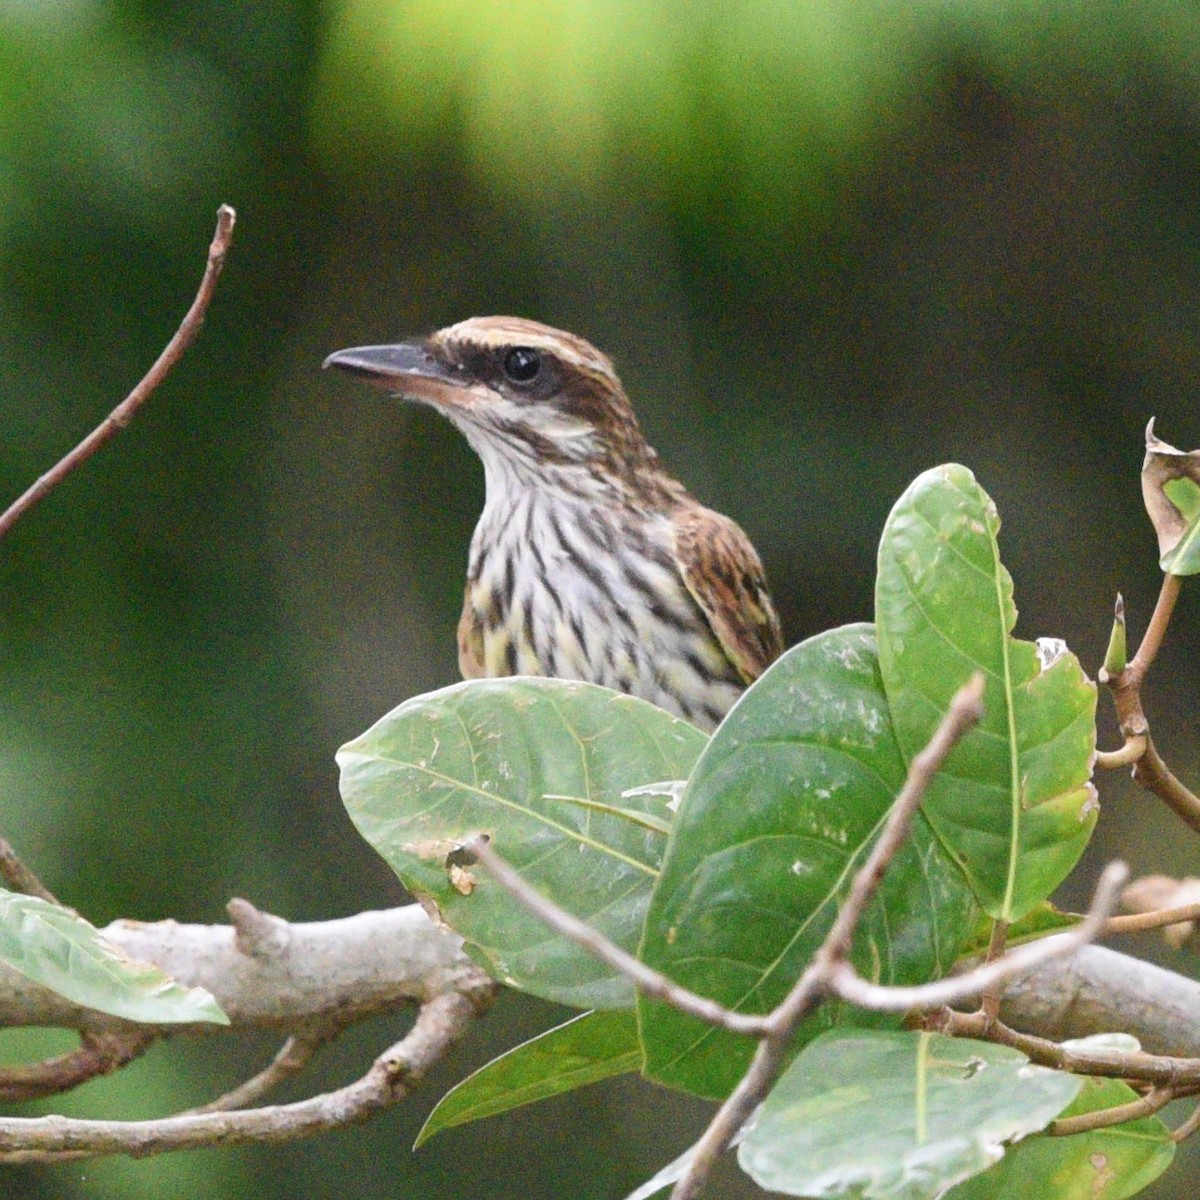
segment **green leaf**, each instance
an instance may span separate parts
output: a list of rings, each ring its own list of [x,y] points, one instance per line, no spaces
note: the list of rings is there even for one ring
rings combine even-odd
[[[1164,1171],[1174,1157],[1175,1145],[1165,1124],[1156,1115],[1089,1132],[1061,1137],[1034,1135],[1009,1148],[999,1164],[948,1192],[944,1200],[1027,1200],[1031,1197],[1051,1197],[1055,1200],[1123,1200],[1141,1191]],[[1060,1114],[1063,1118],[1114,1107],[1137,1099],[1137,1092],[1118,1079],[1087,1079],[1075,1100]]]
[[[622,1074],[639,1070],[643,1059],[634,1014],[627,1010],[587,1012],[506,1052],[465,1078],[445,1095],[431,1113],[416,1139],[415,1148],[445,1129],[495,1115]]]
[[[1011,578],[998,557],[999,520],[994,505],[966,468],[949,464],[923,473],[902,496],[888,519],[880,545],[876,600],[880,664],[899,746],[909,762],[928,742],[955,691],[977,670],[985,676],[984,719],[954,750],[926,795],[923,810],[943,842],[963,868],[982,906],[994,917],[1014,922],[1048,896],[1074,866],[1088,840],[1098,814],[1095,792],[1089,781],[1095,742],[1096,689],[1061,642],[1038,645],[1009,637],[1016,620]]]
[[[414,894],[466,939],[468,952],[499,980],[537,995],[581,1007],[630,1007],[634,997],[629,981],[550,929],[462,856],[461,843],[475,834],[489,834],[494,848],[541,892],[629,950],[636,947],[666,838],[657,828],[633,822],[623,812],[595,810],[577,800],[593,801],[670,821],[669,798],[643,791],[647,781],[687,776],[707,739],[699,730],[645,702],[592,685],[555,679],[511,678],[470,681],[407,701],[339,751],[342,795],[351,818]]]
[[[861,1198],[865,1200],[931,1200],[949,1186],[986,1169],[1003,1153],[1001,1144],[1044,1128],[1078,1094],[1081,1078],[1030,1064],[1024,1055],[1003,1046],[933,1034],[864,1030],[826,1034],[809,1045],[786,1071],[764,1103],[739,1149],[739,1164],[764,1188],[789,1195]],[[1049,1193],[1035,1189],[1025,1195],[1041,1196]]]
[[[210,993],[203,988],[182,986],[154,965],[133,960],[102,936],[96,928],[69,909],[35,897],[0,889],[0,961],[75,1003],[116,1016],[143,1023],[230,1023]]]
[[[793,985],[834,921],[855,869],[863,864],[907,773],[893,737],[870,625],[855,625],[829,631],[788,651],[748,690],[713,736],[689,780],[650,906],[641,954],[644,961],[690,988],[740,1011],[767,1013]],[[969,888],[919,815],[910,839],[894,860],[854,939],[853,961],[866,978],[889,983],[916,983],[944,973],[952,965],[976,912]],[[750,1039],[714,1029],[661,1004],[638,997],[647,1073],[658,1081],[716,1098],[727,1093],[743,1073],[755,1046]],[[838,1020],[897,1024],[899,1019],[825,1005],[801,1027],[801,1037],[812,1037]]]

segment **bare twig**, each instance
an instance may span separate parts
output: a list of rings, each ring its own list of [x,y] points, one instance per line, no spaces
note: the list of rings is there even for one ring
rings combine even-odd
[[[239,1085],[210,1102],[188,1110],[180,1116],[233,1110],[247,1108],[283,1082],[300,1074],[321,1047],[334,1038],[340,1030],[331,1027],[326,1033],[306,1037],[298,1035],[288,1038],[267,1067]]]
[[[1200,879],[1193,877],[1178,878],[1155,874],[1137,878],[1125,888],[1122,894],[1122,906],[1131,916],[1113,919],[1118,923],[1115,932],[1137,931],[1159,927],[1164,941],[1178,950],[1193,941],[1200,918]]]
[[[999,958],[957,976],[909,987],[875,985],[861,978],[848,962],[839,963],[830,981],[830,990],[842,999],[872,1011],[897,1012],[961,1003],[1030,970],[1051,959],[1065,957],[1092,940],[1102,932],[1128,873],[1124,863],[1114,862],[1106,867],[1098,883],[1091,908],[1083,921],[1068,931],[1016,947]]]
[[[945,1008],[927,1018],[923,1024],[925,1028],[955,1036],[979,1039],[1010,1047],[1024,1053],[1033,1063],[1072,1073],[1135,1080],[1180,1091],[1200,1085],[1200,1058],[1185,1058],[1134,1051],[1069,1048],[1051,1040],[1020,1032],[998,1021],[992,1021],[980,1012],[964,1013]]]
[[[1156,1087],[1137,1099],[1121,1105],[1068,1117],[1058,1118],[1048,1126],[1046,1132],[1051,1136],[1066,1136],[1093,1131],[1152,1115],[1167,1105],[1176,1095],[1171,1087]]]
[[[855,875],[846,898],[825,940],[791,991],[767,1018],[769,1027],[744,1075],[696,1143],[689,1164],[671,1192],[671,1200],[693,1200],[700,1194],[714,1165],[765,1096],[781,1066],[796,1027],[820,1001],[849,955],[853,934],[892,860],[907,838],[914,815],[932,779],[956,743],[978,722],[982,715],[983,677],[977,673],[958,691],[928,745],[911,762],[905,784],[893,804],[882,831],[865,862]]]
[[[1107,767],[1132,763],[1134,777],[1145,789],[1158,796],[1195,831],[1200,833],[1200,799],[1173,775],[1154,746],[1141,698],[1141,685],[1163,642],[1182,584],[1181,577],[1165,573],[1155,609],[1137,652],[1125,668],[1114,675],[1102,669],[1099,677],[1110,689],[1120,728],[1126,740],[1125,746],[1117,751],[1097,755],[1097,765]]]
[[[787,1045],[787,1038],[764,1038],[759,1044],[749,1066],[730,1095],[723,1103],[704,1132],[694,1145],[685,1171],[672,1189],[670,1200],[693,1200],[700,1195],[718,1159],[727,1150],[769,1090],[780,1068]]]
[[[1138,734],[1128,738],[1122,747],[1113,751],[1097,751],[1095,755],[1095,767],[1102,769],[1116,769],[1133,764],[1145,753],[1147,739],[1145,734]]]
[[[410,1033],[378,1058],[362,1079],[335,1091],[291,1104],[231,1112],[196,1113],[141,1121],[109,1121],[70,1119],[59,1116],[0,1119],[0,1162],[56,1161],[59,1155],[78,1156],[80,1152],[96,1155],[125,1154],[137,1157],[193,1147],[289,1141],[359,1122],[400,1100],[469,1028],[479,1009],[477,1000],[455,992],[433,998],[422,1006]]]
[[[1135,687],[1141,684],[1149,668],[1155,659],[1164,639],[1177,600],[1182,586],[1182,577],[1167,573],[1164,577],[1155,609],[1134,658],[1122,674]]]
[[[32,485],[0,515],[0,538],[7,534],[21,516],[48,494],[65,478],[129,424],[137,411],[166,377],[198,335],[226,255],[235,221],[235,211],[227,205],[222,205],[218,211],[216,231],[209,249],[205,271],[196,297],[176,332],[150,369],[124,400],[89,435]]]
[[[1162,909],[1146,912],[1110,917],[1105,928],[1105,934],[1116,934],[1146,931],[1200,920],[1200,903],[1194,903],[1172,908]]]
[[[1189,1117],[1171,1133],[1171,1140],[1177,1143],[1181,1142],[1196,1132],[1200,1127],[1200,1104],[1198,1104]]]
[[[11,890],[26,895],[34,896],[53,904],[59,903],[55,897],[32,870],[17,855],[14,849],[6,839],[0,838],[0,877]]]
[[[491,874],[499,884],[549,927],[582,947],[607,965],[627,976],[644,994],[664,1001],[685,1014],[732,1032],[761,1037],[767,1030],[767,1018],[733,1011],[717,1002],[681,987],[661,973],[647,966],[588,925],[543,896],[523,879],[481,836],[467,841],[464,846]]]
[[[848,955],[853,933],[893,858],[907,839],[913,817],[931,781],[952,748],[982,718],[983,674],[976,672],[953,698],[948,710],[927,745],[911,762],[905,783],[892,806],[884,829],[863,866],[856,874],[847,896],[820,952],[831,961]]]
[[[7,1102],[24,1101],[60,1094],[94,1078],[111,1073],[137,1058],[156,1040],[156,1034],[148,1030],[134,1030],[121,1033],[82,1034],[80,1046],[73,1051],[38,1062],[0,1068],[0,1099]]]
[[[1178,780],[1163,761],[1147,731],[1145,750],[1133,767],[1133,776],[1144,788],[1160,798],[1195,831],[1200,833],[1200,798]]]

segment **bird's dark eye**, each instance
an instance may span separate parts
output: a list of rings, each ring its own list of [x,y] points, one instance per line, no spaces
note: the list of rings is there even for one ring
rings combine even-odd
[[[513,347],[506,352],[503,362],[503,368],[506,375],[513,382],[523,384],[533,381],[541,371],[542,359],[540,351],[527,347]]]

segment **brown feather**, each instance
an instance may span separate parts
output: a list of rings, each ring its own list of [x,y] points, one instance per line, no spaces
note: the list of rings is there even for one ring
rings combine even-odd
[[[761,562],[748,537],[737,524],[725,516],[693,502],[680,508],[674,515],[676,560],[687,588],[704,613],[724,651],[747,684],[753,681],[779,656],[783,647],[781,628],[769,596]]]

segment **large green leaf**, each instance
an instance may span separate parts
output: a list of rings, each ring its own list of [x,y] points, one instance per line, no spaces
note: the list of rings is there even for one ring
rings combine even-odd
[[[35,897],[0,889],[0,961],[78,1004],[133,1021],[155,1023],[209,1022],[228,1025],[228,1020],[210,993],[203,988],[182,986],[156,966],[130,959],[88,922],[69,909]]]
[[[497,1057],[461,1081],[442,1098],[427,1119],[416,1140],[416,1147],[445,1129],[498,1114],[622,1074],[638,1070],[643,1062],[634,1013],[627,1010],[587,1012],[530,1040]]]
[[[628,1007],[634,999],[629,981],[551,930],[462,855],[460,843],[475,834],[490,834],[493,847],[543,893],[630,951],[636,947],[666,838],[659,826],[671,817],[668,796],[642,785],[687,776],[707,738],[692,726],[640,700],[588,684],[554,679],[511,678],[466,682],[407,701],[339,751],[342,795],[352,820],[415,894],[466,939],[468,951],[500,980],[540,996],[581,1007]],[[629,813],[647,812],[654,820],[639,825]]]
[[[1032,1197],[1051,1197],[1055,1200],[1124,1200],[1146,1188],[1172,1161],[1176,1149],[1168,1128],[1158,1117],[1152,1116],[1089,1132],[1061,1137],[1034,1135],[1009,1148],[1000,1163],[949,1191],[944,1200],[1028,1200]],[[1087,1079],[1075,1100],[1060,1114],[1064,1118],[1114,1107],[1136,1100],[1137,1094],[1126,1084],[1116,1079]]]
[[[1010,637],[1016,619],[1011,578],[1000,562],[997,539],[999,520],[994,505],[966,468],[951,464],[925,472],[904,493],[888,519],[880,546],[876,601],[880,664],[899,747],[908,761],[927,744],[954,693],[977,670],[986,678],[983,722],[957,746],[925,797],[924,812],[966,874],[985,910],[998,919],[1015,921],[1047,897],[1073,867],[1087,842],[1098,813],[1094,790],[1089,782],[1095,742],[1096,689],[1061,643],[1037,645]]]
[[[641,958],[686,986],[740,1011],[767,1012],[783,998],[831,927],[855,870],[865,859],[904,780],[905,768],[892,733],[870,625],[855,625],[829,631],[790,650],[745,694],[714,735],[688,782],[647,918]],[[906,845],[895,859],[856,934],[852,960],[869,979],[912,984],[943,973],[953,962],[976,912],[968,887],[920,816]],[[714,1029],[659,1003],[638,998],[648,1075],[662,1082],[714,1097],[727,1093],[743,1072],[754,1048],[751,1040]],[[886,1024],[898,1019],[825,1006],[801,1030],[811,1037],[839,1019]]]
[[[932,1034],[865,1030],[832,1032],[812,1042],[790,1066],[765,1101],[738,1150],[740,1165],[764,1188],[790,1196],[853,1197],[857,1200],[932,1200],[951,1185],[988,1168],[1002,1153],[1002,1143],[1044,1128],[1080,1090],[1081,1078],[1033,1065],[1019,1052],[987,1043]],[[1049,1195],[1036,1188],[1028,1196]]]

